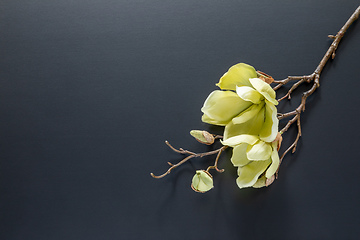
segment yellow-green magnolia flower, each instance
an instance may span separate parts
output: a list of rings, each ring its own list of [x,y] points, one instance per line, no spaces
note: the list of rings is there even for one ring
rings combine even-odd
[[[208,123],[216,125],[225,126],[224,137],[225,140],[234,136],[242,134],[258,135],[262,141],[270,142],[275,139],[278,129],[277,108],[274,106],[278,104],[275,98],[276,96],[275,92],[269,85],[259,78],[255,70],[252,66],[242,63],[240,63],[231,67],[221,78],[217,85],[222,90],[216,90],[211,93],[205,101],[204,105],[201,110],[203,112],[202,121]]]
[[[231,161],[235,167],[238,167],[238,174],[239,176],[236,181],[239,187],[239,188],[252,187],[258,188],[267,185],[273,181],[275,172],[277,171],[279,164],[279,158],[277,150],[278,142],[264,142],[257,136],[244,134],[225,139],[221,144],[233,147],[233,153]]]

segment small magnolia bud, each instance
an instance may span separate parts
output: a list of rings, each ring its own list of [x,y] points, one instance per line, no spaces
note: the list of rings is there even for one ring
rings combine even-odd
[[[257,71],[258,77],[259,78],[265,82],[269,84],[271,84],[274,80],[271,76],[263,72],[259,71]]]
[[[276,137],[274,141],[272,142],[278,142],[277,149],[278,152],[279,150],[280,149],[283,138],[281,134],[279,133],[281,132],[278,132]]]
[[[274,182],[275,178],[275,175],[270,176],[272,177],[266,179],[265,184],[266,187],[270,185]]]
[[[210,145],[214,143],[215,139],[213,135],[206,131],[198,130],[191,130],[190,133],[195,139],[201,143],[208,145]]]
[[[192,181],[191,187],[194,191],[202,193],[206,192],[212,189],[213,187],[213,180],[212,175],[208,172],[204,170],[197,170],[196,173],[193,178]]]

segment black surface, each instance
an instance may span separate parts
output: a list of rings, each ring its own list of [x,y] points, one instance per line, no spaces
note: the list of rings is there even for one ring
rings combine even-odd
[[[359,5],[358,1],[319,0],[313,1],[223,1],[70,0],[3,0],[0,5],[0,240],[159,239],[358,239],[360,220],[359,154],[360,22],[356,23],[349,29],[338,48],[335,60],[328,63],[321,77],[321,86],[309,99],[302,121],[303,136],[295,154],[287,156],[281,167],[279,179],[268,189],[238,189],[235,181],[237,174],[229,161],[230,151],[221,158],[220,166],[227,170],[222,174],[214,174],[215,189],[205,194],[197,194],[190,189],[190,182],[195,170],[209,165],[206,159],[195,160],[173,171],[172,175],[160,180],[151,179],[149,172],[160,174],[167,169],[167,161],[178,162],[182,156],[170,151],[163,142],[167,138],[174,146],[205,152],[208,148],[192,140],[188,133],[192,129],[209,129],[208,125],[202,123],[200,109],[207,95],[216,88],[214,84],[229,67],[239,62],[248,63],[278,79],[291,75],[311,74],[331,43],[327,35],[336,33]],[[297,97],[280,110],[291,109],[298,105]],[[285,146],[290,144],[295,132],[291,130],[285,137]]]

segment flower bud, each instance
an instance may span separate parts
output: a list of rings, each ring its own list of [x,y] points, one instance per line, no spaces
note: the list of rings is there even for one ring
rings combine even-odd
[[[274,182],[275,178],[275,175],[270,176],[272,177],[266,179],[265,184],[266,187],[270,185]]]
[[[278,132],[276,137],[274,141],[272,142],[277,142],[277,151],[279,151],[279,149],[280,149],[283,138],[281,134],[279,133],[281,132]]]
[[[257,71],[258,77],[259,78],[265,82],[269,84],[270,84],[274,81],[273,77],[272,77],[269,75],[263,72],[259,71]]]
[[[214,143],[215,139],[213,135],[206,131],[198,130],[191,130],[190,133],[195,139],[201,143],[208,145],[210,145]]]
[[[206,192],[212,189],[213,187],[213,180],[212,175],[208,172],[204,170],[197,170],[196,173],[193,178],[192,181],[191,187],[194,191],[202,193]]]

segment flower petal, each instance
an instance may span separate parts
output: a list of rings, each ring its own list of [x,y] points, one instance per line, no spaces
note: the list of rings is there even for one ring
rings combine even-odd
[[[255,188],[261,188],[266,186],[266,178],[263,174],[262,176],[258,178],[258,179],[252,187]]]
[[[241,143],[233,148],[233,152],[232,156],[231,161],[235,167],[241,167],[251,162],[247,159],[246,152],[246,151],[248,144],[244,143]]]
[[[238,170],[238,174],[239,176],[236,181],[239,188],[251,187],[252,186],[256,183],[259,177],[265,170],[269,165],[272,162],[269,160],[265,161],[252,161],[248,164],[243,167],[239,167]]]
[[[215,90],[209,95],[204,104],[201,110],[205,115],[202,120],[208,123],[222,126],[229,122],[231,119],[249,107],[251,103],[243,100],[235,93],[231,91],[225,91]]]
[[[278,127],[279,121],[277,117],[277,108],[271,103],[266,100],[265,99],[266,104],[265,109],[266,107],[265,116],[265,120],[259,135],[261,140],[268,142],[270,142],[274,141],[277,135],[278,131]]]
[[[223,121],[223,122],[215,120],[211,118],[205,114],[203,114],[201,120],[206,123],[220,126],[224,126],[229,122],[227,121]]]
[[[257,136],[245,134],[240,135],[236,136],[227,139],[223,141],[220,142],[224,145],[226,145],[232,147],[233,147],[242,143],[246,143],[252,145],[256,143],[259,140]]]
[[[276,95],[275,91],[271,88],[271,86],[260,79],[258,78],[251,78],[249,80],[253,87],[267,99],[267,100],[275,105],[279,104],[278,103],[276,99]]]
[[[219,89],[228,90],[236,90],[236,86],[251,86],[250,81],[249,83],[249,78],[256,78],[257,74],[255,70],[252,66],[243,63],[239,63],[231,67],[230,68],[220,79],[219,83],[215,85],[221,88]]]
[[[266,178],[270,178],[273,174],[274,175],[277,170],[279,166],[280,161],[279,160],[279,156],[277,150],[277,142],[273,142],[272,145],[273,150],[271,156],[272,163],[268,169],[267,170],[265,176]]]
[[[243,134],[254,135],[259,135],[260,132],[262,128],[264,121],[265,112],[265,108],[263,107],[254,117],[243,123],[238,124],[234,124],[233,121],[229,122],[226,126],[224,130],[224,141],[228,138]]]
[[[258,91],[254,90],[254,88],[246,86],[236,86],[236,92],[239,96],[241,98],[244,100],[249,101],[255,104],[259,104],[263,98],[263,97]]]
[[[261,111],[264,106],[264,104],[254,104],[247,109],[234,118],[232,120],[233,124],[240,124],[248,121],[253,118]]]
[[[270,157],[272,153],[272,148],[271,144],[265,142],[260,140],[255,144],[251,146],[250,144],[247,148],[247,157],[249,160],[256,161],[262,161],[270,159]]]

